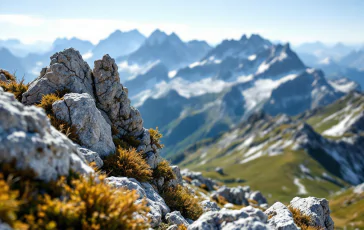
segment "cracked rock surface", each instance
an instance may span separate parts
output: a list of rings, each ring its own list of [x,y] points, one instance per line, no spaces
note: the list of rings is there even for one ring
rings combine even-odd
[[[71,169],[82,174],[94,172],[87,164],[82,154],[78,151],[78,147],[64,135],[51,126],[50,122],[43,110],[34,106],[25,106],[17,101],[12,94],[3,92],[0,86],[0,163],[9,162],[16,160],[16,167],[19,169],[31,169],[35,172],[38,179],[48,181],[57,179],[60,176],[67,176]]]
[[[120,82],[118,68],[114,60],[109,55],[105,55],[99,60],[95,60],[93,72],[83,59],[79,52],[72,48],[53,54],[50,65],[42,70],[39,77],[34,80],[30,85],[28,91],[23,94],[22,102],[27,105],[38,104],[41,100],[43,95],[59,92],[70,92],[72,96],[66,95],[62,101],[54,103],[53,107],[57,117],[62,118],[78,127],[80,138],[83,146],[91,150],[96,152],[101,156],[105,156],[115,151],[115,147],[112,143],[112,137],[121,138],[124,136],[134,136],[140,143],[136,150],[145,154],[148,163],[153,169],[160,162],[160,158],[158,150],[151,142],[149,130],[143,128],[143,120],[138,110],[131,105],[128,96],[128,90]],[[113,130],[111,139],[109,129]],[[77,96],[73,94],[83,95],[85,96]],[[90,95],[87,99],[85,95]],[[67,108],[68,103],[71,103]]]
[[[82,146],[96,152],[101,156],[105,156],[115,152],[115,146],[113,142],[110,125],[109,125],[96,107],[94,100],[89,94],[85,93],[83,94],[71,93],[65,95],[63,99],[53,103],[52,108],[54,115],[59,119],[65,121],[76,128],[76,132],[80,141]]]

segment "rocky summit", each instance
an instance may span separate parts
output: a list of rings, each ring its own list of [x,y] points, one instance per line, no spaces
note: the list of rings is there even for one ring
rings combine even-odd
[[[132,106],[128,97],[128,89],[120,83],[118,67],[109,55],[105,55],[99,60],[95,60],[93,71],[77,50],[70,48],[54,54],[48,67],[43,68],[39,76],[28,85],[23,85],[13,78],[3,74],[0,90],[0,192],[0,229],[192,229],[334,229],[334,223],[330,216],[329,202],[323,198],[308,197],[304,198],[297,197],[285,204],[278,202],[269,202],[264,192],[254,190],[247,186],[227,186],[220,180],[211,179],[201,173],[173,166],[160,156],[161,136],[157,129],[144,129],[142,117],[138,110]],[[310,128],[304,126],[292,135],[298,140],[313,138],[322,141]],[[215,167],[217,173],[223,177],[230,170]],[[290,118],[280,118],[280,122],[274,121],[278,124],[286,124]],[[11,84],[16,87],[7,87]]]

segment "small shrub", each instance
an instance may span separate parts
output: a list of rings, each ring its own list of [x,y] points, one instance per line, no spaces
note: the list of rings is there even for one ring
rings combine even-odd
[[[7,181],[4,180],[4,176],[1,172],[0,175],[0,220],[5,223],[6,223],[13,228],[18,229],[26,229],[27,225],[21,222],[17,219],[17,211],[19,211],[21,203],[19,199],[19,192],[16,190],[11,190],[9,185]]]
[[[178,224],[178,230],[187,230],[188,229],[184,224],[180,224],[179,226]]]
[[[34,214],[26,216],[27,221],[32,229],[136,229],[148,229],[148,221],[140,217],[136,217],[135,213],[145,217],[148,210],[145,199],[141,203],[135,204],[138,197],[137,192],[113,188],[104,183],[104,176],[99,177],[91,176],[86,178],[81,176],[79,180],[73,180],[71,186],[64,184],[65,195],[63,199],[57,198],[53,199],[47,194],[40,198],[40,203],[37,207],[37,211]]]
[[[7,80],[12,81],[16,81],[16,80],[15,76],[11,74],[7,71],[2,69],[0,69],[0,74],[3,74],[6,78]]]
[[[143,182],[151,180],[153,172],[150,167],[142,156],[142,155],[132,148],[128,150],[118,147],[116,153],[108,156],[104,159],[104,164],[102,169],[110,176],[123,176],[137,179],[138,181]]]
[[[189,183],[191,183],[192,179],[190,177],[184,176],[183,175],[182,179]]]
[[[206,184],[201,184],[200,187],[201,188],[207,191],[208,191],[208,188]]]
[[[229,203],[223,196],[219,195],[218,194],[217,199],[215,199],[216,202],[221,205],[225,205],[225,204]]]
[[[180,211],[181,215],[185,217],[193,220],[197,220],[202,214],[203,210],[197,198],[196,198],[190,193],[189,192],[187,188],[180,186],[182,185],[177,185],[176,187],[172,187],[164,188],[162,192],[161,191],[161,196],[163,197],[168,207],[173,211]]]
[[[151,139],[151,143],[153,146],[153,144],[157,146],[158,149],[162,149],[164,146],[164,145],[160,143],[160,139],[161,139],[163,135],[160,133],[159,132],[158,127],[155,129],[150,128],[149,131]]]
[[[303,213],[298,209],[290,206],[288,208],[291,212],[292,213],[295,224],[303,230],[307,230],[312,229],[312,226],[310,226],[312,221],[310,216]]]
[[[24,79],[20,80],[22,81],[11,80],[7,82],[3,81],[0,81],[0,87],[2,87],[6,93],[7,92],[14,94],[15,98],[20,102],[22,101],[22,96],[28,89],[28,84],[24,84]]]
[[[40,181],[35,179],[35,173],[31,170],[17,170],[15,161],[0,164],[0,219],[16,229],[137,229],[146,229],[150,226],[146,215],[149,210],[146,205],[145,200],[136,204],[138,197],[136,191],[130,191],[114,188],[104,183],[104,176],[93,176],[83,177],[76,173],[71,172],[67,178],[63,177],[56,181],[48,182]]]
[[[167,182],[176,178],[176,177],[174,174],[172,169],[169,164],[167,160],[162,160],[153,171],[153,179],[155,179],[162,178],[163,176],[165,182]]]
[[[52,108],[52,104],[57,101],[63,99],[55,94],[49,94],[47,95],[43,95],[41,101],[37,106],[43,108],[45,110],[46,114],[53,114]]]
[[[71,125],[67,122],[57,118],[52,114],[49,114],[48,117],[50,119],[51,125],[57,129],[59,131],[64,134],[71,140],[75,143],[80,144],[81,142],[77,133],[77,128],[73,125]]]
[[[124,149],[137,148],[140,144],[142,142],[135,137],[133,136],[129,136],[125,135],[120,138],[114,138],[113,141],[115,145],[115,146],[120,147]]]

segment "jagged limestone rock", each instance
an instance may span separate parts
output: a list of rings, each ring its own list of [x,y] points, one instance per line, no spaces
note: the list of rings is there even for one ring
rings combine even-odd
[[[208,200],[205,200],[201,202],[202,207],[204,212],[213,211],[219,211],[220,209],[220,208],[216,202]]]
[[[101,60],[96,60],[94,64],[93,75],[95,83],[95,96],[97,100],[97,106],[106,113],[117,130],[123,135],[127,133],[133,136],[139,136],[143,134],[143,122],[139,111],[130,105],[130,101],[128,98],[128,90],[121,85],[117,66],[114,59],[113,59],[108,55],[104,55]],[[150,144],[150,138],[148,143],[145,144]]]
[[[227,201],[233,204],[242,205],[249,205],[249,203],[247,199],[245,197],[245,192],[243,188],[244,187],[239,186],[237,187],[229,188],[225,186],[221,187],[210,196],[215,200],[217,200],[219,196],[223,197]]]
[[[101,156],[106,156],[115,152],[115,146],[113,142],[110,125],[109,125],[96,107],[94,100],[90,95],[85,93],[81,94],[73,93],[65,95],[62,100],[57,101],[51,106],[55,117],[66,122],[75,127],[81,146],[85,147],[96,152]]]
[[[83,155],[78,151],[78,147],[64,135],[52,127],[48,118],[42,109],[32,106],[25,106],[18,102],[12,94],[3,92],[1,89],[0,92],[0,163],[16,160],[16,167],[20,169],[32,169],[37,174],[37,178],[47,181],[54,180],[61,176],[68,176],[70,169],[82,173],[90,173],[94,171],[85,163]]]
[[[185,225],[186,227],[190,225],[189,224],[185,218],[183,217],[179,211],[173,211],[175,212],[171,212],[167,214],[166,214],[165,218],[168,224],[169,223],[171,225]]]
[[[223,209],[219,211],[212,211],[204,213],[201,217],[189,226],[188,230],[203,230],[207,229],[212,230],[229,229],[244,229],[259,230],[272,229],[267,223],[267,216],[260,210],[249,206],[238,210],[231,210]]]
[[[154,189],[149,183],[140,183],[133,178],[119,177],[109,177],[105,179],[107,183],[117,188],[123,188],[131,190],[136,190],[139,196],[138,202],[141,202],[143,198],[146,198],[148,207],[150,208],[148,215],[151,220],[151,226],[156,227],[160,225],[163,217],[170,212],[169,208],[165,203],[163,199]]]
[[[88,163],[95,163],[95,166],[99,169],[103,166],[103,162],[101,158],[100,158],[98,153],[95,152],[85,148],[79,148],[78,150],[82,153]]]
[[[328,201],[325,199],[318,198],[314,197],[310,197],[304,198],[296,197],[290,202],[290,206],[294,208],[299,209],[302,213],[307,215],[311,217],[312,222],[312,226],[326,229],[331,230],[335,229],[334,228],[334,223],[330,216],[330,210]]]
[[[208,190],[211,191],[215,189],[213,188],[217,185],[216,181],[212,180],[213,179],[203,177],[201,172],[196,172],[190,171],[187,169],[185,169],[181,171],[181,175],[190,178],[192,180],[196,179],[197,180],[202,184],[206,185]]]
[[[260,191],[253,191],[255,192],[251,192],[249,197],[250,199],[255,201],[258,202],[259,205],[266,204],[267,204],[267,200],[266,199],[262,194]]]
[[[55,53],[51,58],[50,66],[42,70],[40,76],[33,81],[30,85],[28,91],[23,94],[22,102],[27,105],[38,103],[41,101],[43,95],[54,93],[58,90],[59,91],[67,89],[71,92],[78,93],[88,93],[89,95],[93,95],[93,84],[91,70],[87,63],[82,58],[81,54],[77,50],[70,48],[61,52]]]
[[[271,218],[268,221],[268,223],[271,227],[275,229],[286,230],[299,230],[299,229],[294,222],[292,213],[290,211],[285,205],[280,202],[276,202],[268,209],[264,212],[264,213]]]
[[[124,136],[133,136],[141,143],[137,147],[138,151],[146,155],[147,163],[154,169],[160,161],[159,152],[155,145],[152,145],[149,131],[143,128],[143,120],[138,110],[131,105],[128,96],[128,90],[121,84],[116,63],[109,55],[104,55],[102,59],[95,61],[93,73],[88,65],[82,58],[79,52],[72,48],[54,54],[51,58],[50,66],[42,70],[39,77],[32,82],[27,92],[23,94],[23,103],[27,105],[39,103],[43,95],[59,92],[63,92],[78,93],[78,94],[87,93],[91,98],[95,99],[96,107],[115,133],[113,133],[115,137],[121,138]],[[85,147],[95,151],[102,156],[109,154],[112,148],[107,141],[108,148],[102,150],[101,145],[93,143],[88,145],[84,142]],[[83,126],[90,131],[91,127]]]
[[[181,175],[180,168],[176,165],[172,165],[171,168],[176,178],[170,181],[168,185],[174,187],[178,185],[178,184],[181,185],[183,184],[183,180]]]

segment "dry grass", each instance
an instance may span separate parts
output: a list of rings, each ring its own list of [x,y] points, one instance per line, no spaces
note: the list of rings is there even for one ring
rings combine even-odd
[[[22,96],[28,89],[28,84],[24,84],[24,79],[20,80],[22,81],[12,80],[7,81],[9,82],[1,81],[0,82],[0,87],[2,87],[6,93],[7,92],[14,94],[15,98],[20,102],[22,101]]]
[[[146,201],[137,204],[136,201],[138,197],[136,191],[131,191],[113,188],[104,183],[104,177],[97,177],[91,176],[87,178],[82,177],[78,180],[71,181],[71,187],[64,182],[64,187],[65,195],[63,199],[57,198],[53,198],[46,194],[40,198],[40,204],[37,205],[37,211],[32,215],[25,216],[32,229],[123,229],[147,229],[149,225],[145,219],[135,217],[136,213],[144,217],[149,210],[146,205]]]
[[[4,181],[4,176],[1,172],[0,174],[0,219],[1,221],[6,223],[11,227],[17,229],[26,229],[27,225],[18,220],[17,216],[17,212],[18,212],[22,203],[19,199],[19,192],[16,190],[11,190],[10,188],[9,181]]]
[[[295,224],[303,230],[324,230],[321,228],[316,226],[312,226],[312,220],[310,216],[303,213],[298,209],[290,206],[288,206],[288,208],[291,212],[292,213]]]
[[[153,172],[150,167],[142,156],[142,155],[132,148],[128,150],[118,147],[116,153],[108,156],[104,159],[104,164],[102,170],[104,170],[108,175],[113,176],[122,176],[136,179],[141,182],[148,181],[152,179]]]
[[[68,92],[70,91],[65,89],[61,91],[57,91],[53,94],[43,95],[41,102],[37,105],[38,107],[43,108],[51,122],[51,125],[64,134],[71,140],[76,143],[79,144],[81,143],[79,139],[79,137],[77,133],[77,129],[75,126],[71,125],[67,122],[57,118],[55,116],[53,113],[52,108],[53,103],[62,99],[65,94],[70,93]]]
[[[228,203],[230,203],[222,196],[220,195],[216,198],[218,199],[214,199],[217,203],[223,206],[224,205]]]
[[[162,160],[153,171],[153,179],[165,178],[164,179],[164,181],[167,182],[176,178],[176,177],[173,172],[171,167],[167,160]]]
[[[15,76],[11,74],[7,71],[3,69],[0,69],[0,74],[3,74],[6,78],[7,80],[12,81],[16,81],[16,77]]]
[[[30,170],[17,170],[15,166],[15,161],[10,163],[1,164],[0,183],[0,219],[16,229],[129,229],[147,229],[149,226],[149,219],[145,216],[149,210],[146,204],[146,200],[136,204],[138,197],[137,192],[114,188],[104,183],[104,176],[92,176],[82,177],[72,172],[67,178],[60,178],[59,180],[46,183],[35,179],[35,174]]]
[[[168,207],[173,211],[180,211],[181,214],[186,218],[193,219],[191,220],[196,220],[202,215],[203,211],[198,199],[193,196],[193,194],[190,194],[187,188],[180,186],[182,185],[178,185],[175,187],[170,187],[166,188],[165,187],[163,191],[161,191],[161,195],[164,199]]]
[[[164,136],[161,133],[160,134],[157,126],[156,129],[154,129],[150,128],[149,131],[151,139],[151,143],[153,146],[153,144],[157,146],[158,149],[162,149],[164,146],[164,145],[160,143],[160,139]]]

